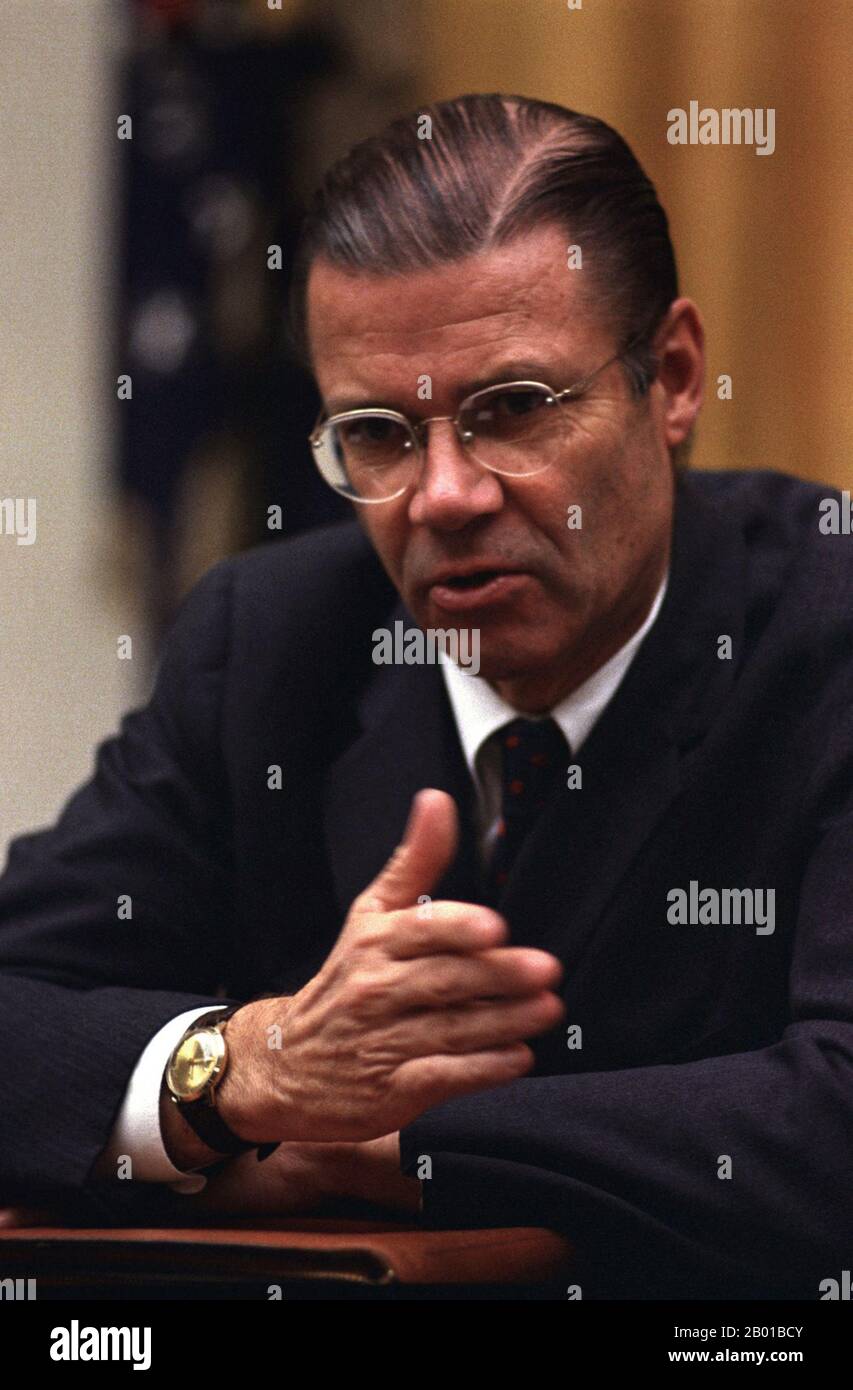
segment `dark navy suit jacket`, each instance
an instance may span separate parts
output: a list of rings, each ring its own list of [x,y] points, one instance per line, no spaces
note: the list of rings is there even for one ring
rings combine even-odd
[[[578,1278],[586,1297],[818,1297],[818,1282],[849,1266],[853,1247],[853,540],[819,532],[821,489],[772,473],[686,475],[678,487],[670,586],[660,614],[621,686],[580,752],[583,790],[558,790],[516,861],[502,905],[514,942],[542,945],[565,962],[566,1021],[535,1043],[536,1071],[516,1082],[436,1107],[402,1132],[403,1164],[410,1172],[428,1154],[424,1221],[434,1225],[543,1224],[571,1233],[581,1251]],[[350,904],[399,842],[413,792],[434,785],[455,795],[462,815],[462,851],[435,895],[476,900],[482,891],[472,823],[472,790],[438,666],[374,666],[372,631],[407,616],[358,526],[348,523],[247,553],[214,566],[188,598],[167,643],[152,699],[99,748],[94,777],[70,799],[54,827],[14,840],[0,888],[0,1202],[49,1198],[83,1221],[153,1220],[173,1205],[182,1220],[192,1200],[143,1183],[96,1183],[90,1178],[143,1045],[168,1018],[193,1005],[298,990],[330,951]],[[774,890],[775,931],[762,935],[749,925],[672,925],[667,894],[694,881],[702,888]],[[117,919],[117,898],[131,896],[132,920]],[[567,1026],[581,1025],[582,1048],[567,1047]],[[267,786],[272,764],[282,766],[282,789]]]

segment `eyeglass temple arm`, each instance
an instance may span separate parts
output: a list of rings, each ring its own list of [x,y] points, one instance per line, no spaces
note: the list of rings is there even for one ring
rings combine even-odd
[[[582,393],[592,381],[614,362],[621,359],[625,353],[620,353],[615,354],[583,379],[560,391],[553,393],[556,400],[561,400],[565,398],[571,398]]]
[[[627,354],[646,339],[649,333],[643,332],[638,334],[628,342],[622,350],[614,355],[580,381],[561,391],[554,393],[556,399],[570,398],[582,393],[593,380],[608,367],[617,361],[623,360]]]

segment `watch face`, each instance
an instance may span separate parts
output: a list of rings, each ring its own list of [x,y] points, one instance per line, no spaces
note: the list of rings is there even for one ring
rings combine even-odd
[[[167,1083],[173,1094],[184,1100],[197,1098],[218,1074],[225,1055],[225,1042],[220,1032],[213,1029],[201,1029],[183,1040],[174,1053],[167,1075]]]

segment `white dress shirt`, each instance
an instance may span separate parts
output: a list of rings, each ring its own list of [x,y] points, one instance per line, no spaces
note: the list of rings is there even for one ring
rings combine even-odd
[[[186,1028],[196,1018],[218,1006],[210,1005],[189,1009],[167,1022],[147,1044],[132,1074],[111,1135],[107,1153],[116,1164],[120,1155],[130,1156],[134,1180],[167,1183],[174,1191],[190,1194],[200,1191],[208,1180],[201,1174],[179,1170],[170,1160],[163,1143],[159,1120],[160,1091],[167,1060]],[[502,725],[518,717],[520,713],[499,696],[483,677],[471,675],[448,659],[440,663],[465,758],[477,789],[479,849],[485,860],[491,850],[500,816],[501,780],[498,744],[487,742]],[[645,621],[623,647],[581,685],[542,718],[553,717],[564,734],[574,758],[619,687],[660,610],[669,580],[666,574]]]

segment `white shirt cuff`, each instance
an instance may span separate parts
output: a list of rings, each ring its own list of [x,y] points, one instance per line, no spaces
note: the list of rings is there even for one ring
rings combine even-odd
[[[138,1181],[167,1183],[174,1191],[190,1195],[206,1187],[207,1177],[178,1169],[171,1161],[164,1145],[160,1125],[160,1097],[164,1072],[171,1053],[191,1022],[202,1015],[227,1006],[208,1005],[188,1010],[168,1021],[151,1039],[143,1051],[132,1074],[113,1128],[106,1153],[109,1162],[118,1169],[119,1159],[130,1160],[129,1176]]]

